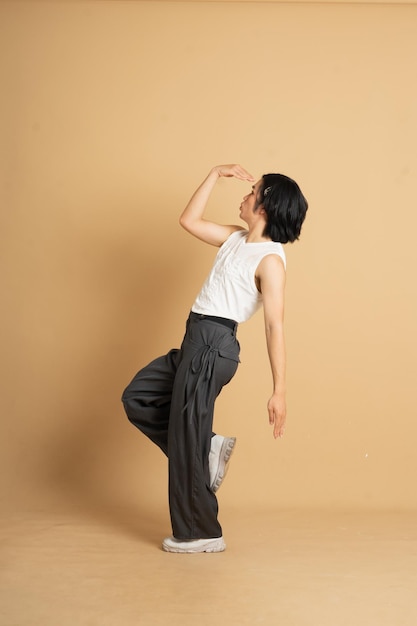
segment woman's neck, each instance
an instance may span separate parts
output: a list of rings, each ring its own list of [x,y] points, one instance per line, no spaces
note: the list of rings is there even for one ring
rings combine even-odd
[[[258,224],[253,228],[248,230],[248,234],[246,240],[247,243],[258,243],[267,242],[271,241],[270,237],[264,235],[264,230],[265,224]]]

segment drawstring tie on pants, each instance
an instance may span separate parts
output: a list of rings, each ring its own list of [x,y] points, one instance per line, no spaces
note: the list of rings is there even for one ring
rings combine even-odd
[[[192,359],[189,371],[193,374],[198,374],[194,389],[190,398],[183,408],[183,412],[185,412],[191,404],[189,421],[192,422],[196,399],[197,389],[202,382],[207,382],[209,389],[215,364],[218,357],[227,358],[239,363],[239,359],[233,354],[225,350],[220,349],[207,344],[198,349]],[[186,382],[188,383],[188,372]]]

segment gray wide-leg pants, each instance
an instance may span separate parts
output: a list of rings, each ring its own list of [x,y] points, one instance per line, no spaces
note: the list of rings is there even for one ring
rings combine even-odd
[[[176,539],[183,540],[220,537],[223,531],[217,519],[218,509],[217,498],[210,488],[210,481],[208,459],[211,444],[214,403],[223,386],[231,380],[238,367],[240,346],[236,338],[236,327],[232,329],[207,317],[191,313],[187,321],[186,332],[180,349],[175,349],[156,359],[139,371],[123,393],[122,400],[129,420],[155,443],[167,455],[169,462],[169,502],[173,534]]]

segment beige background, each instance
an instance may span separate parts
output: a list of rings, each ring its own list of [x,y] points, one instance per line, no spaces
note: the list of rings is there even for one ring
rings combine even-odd
[[[219,400],[215,424],[218,431],[239,436],[238,446],[221,501],[229,509],[250,506],[388,509],[416,508],[416,298],[415,273],[417,102],[416,90],[417,14],[416,5],[377,5],[181,2],[1,2],[0,9],[2,75],[1,154],[2,389],[1,394],[1,490],[4,510],[65,509],[69,506],[101,511],[119,507],[138,512],[166,502],[166,459],[126,421],[118,397],[139,366],[180,342],[187,312],[216,252],[190,237],[178,227],[177,217],[195,187],[215,162],[239,161],[256,176],[275,169],[297,178],[311,205],[300,242],[288,247],[286,328],[288,348],[288,425],[285,440],[273,441],[265,409],[271,383],[260,314],[239,329],[242,366]],[[221,181],[210,204],[211,217],[233,223],[247,185],[234,181]]]

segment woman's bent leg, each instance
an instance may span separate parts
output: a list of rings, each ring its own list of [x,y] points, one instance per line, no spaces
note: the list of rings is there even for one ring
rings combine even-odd
[[[167,354],[156,359],[138,372],[122,394],[122,401],[129,421],[133,424],[155,443],[167,456],[168,452],[168,430],[172,391],[179,360],[180,360],[180,350],[174,349]]]

